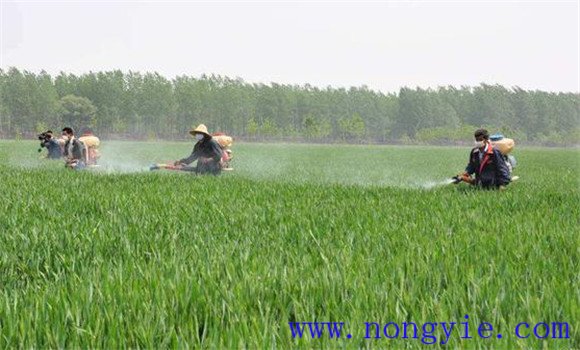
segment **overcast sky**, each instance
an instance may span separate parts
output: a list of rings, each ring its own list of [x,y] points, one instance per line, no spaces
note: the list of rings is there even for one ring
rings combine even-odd
[[[1,68],[13,66],[37,72],[43,69],[52,74],[62,71],[73,73],[119,69],[126,71],[155,71],[169,78],[184,74],[195,76],[214,73],[256,82],[342,87],[367,85],[371,89],[394,93],[403,86],[428,88],[443,85],[477,85],[482,82],[550,91],[580,92],[579,1],[491,1],[305,2],[261,2],[124,1],[1,1]]]

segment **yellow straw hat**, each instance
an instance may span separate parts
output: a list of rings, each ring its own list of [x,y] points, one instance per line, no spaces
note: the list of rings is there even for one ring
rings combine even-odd
[[[206,125],[202,124],[199,124],[196,128],[189,131],[189,133],[192,135],[196,135],[194,134],[199,133],[209,136],[211,135],[208,132]]]

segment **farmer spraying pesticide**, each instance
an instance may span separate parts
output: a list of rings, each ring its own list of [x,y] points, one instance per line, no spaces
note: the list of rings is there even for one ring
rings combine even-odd
[[[194,172],[197,174],[210,174],[217,175],[224,171],[231,171],[232,152],[230,148],[233,143],[233,138],[223,133],[219,133],[209,134],[207,128],[204,124],[200,124],[197,128],[190,130],[190,134],[194,136],[196,141],[193,151],[189,157],[178,160],[170,164],[154,164],[150,166],[149,170],[156,170],[160,169],[184,171]],[[196,166],[188,166],[193,162],[197,160]]]
[[[222,149],[218,143],[208,132],[207,128],[204,124],[200,124],[198,127],[190,131],[190,134],[194,136],[197,141],[191,154],[189,157],[181,159],[175,162],[174,165],[188,165],[197,160],[197,164],[193,171],[199,174],[208,174],[218,175],[221,171],[221,167],[220,162],[222,158]]]
[[[70,127],[66,127],[62,129],[62,135],[66,142],[64,146],[64,150],[63,155],[65,159],[65,166],[68,168],[79,170],[86,167],[87,159],[87,155],[85,145],[75,137],[74,130]]]
[[[470,151],[469,162],[464,172],[454,177],[455,183],[464,182],[487,189],[497,189],[504,190],[511,180],[510,169],[498,145],[494,145],[490,140],[489,132],[484,129],[479,129],[474,132],[475,142],[475,147]],[[507,150],[513,148],[513,140],[510,145],[505,142],[500,146]],[[471,175],[475,175],[474,179]]]

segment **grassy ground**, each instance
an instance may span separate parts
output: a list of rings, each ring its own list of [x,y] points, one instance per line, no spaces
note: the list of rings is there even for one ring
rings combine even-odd
[[[35,143],[1,141],[0,154],[0,347],[204,347],[421,347],[421,339],[365,339],[365,322],[464,322],[468,313],[472,339],[462,339],[456,330],[446,344],[453,347],[519,347],[580,348],[580,242],[579,238],[580,154],[576,149],[517,149],[519,181],[509,186],[506,192],[478,191],[463,185],[434,186],[465,168],[469,150],[457,148],[235,144],[235,171],[219,177],[195,177],[185,173],[145,171],[150,163],[179,159],[189,154],[192,143],[115,143],[104,146],[103,165],[99,171],[74,172],[65,170],[60,162],[39,161]],[[295,321],[343,321],[352,339],[293,339],[287,323]],[[532,329],[537,322],[569,322],[569,339],[534,339]],[[485,320],[494,327],[492,339],[479,339],[476,327]],[[520,322],[530,323],[529,339],[517,339],[513,328]],[[434,333],[439,344],[445,337],[440,327]]]

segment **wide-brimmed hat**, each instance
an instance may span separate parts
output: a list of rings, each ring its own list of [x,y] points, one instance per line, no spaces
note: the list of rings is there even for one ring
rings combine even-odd
[[[206,136],[210,136],[210,134],[208,132],[206,125],[202,124],[199,124],[196,128],[189,131],[189,132],[191,135],[195,135],[196,133],[200,133],[206,135]]]

